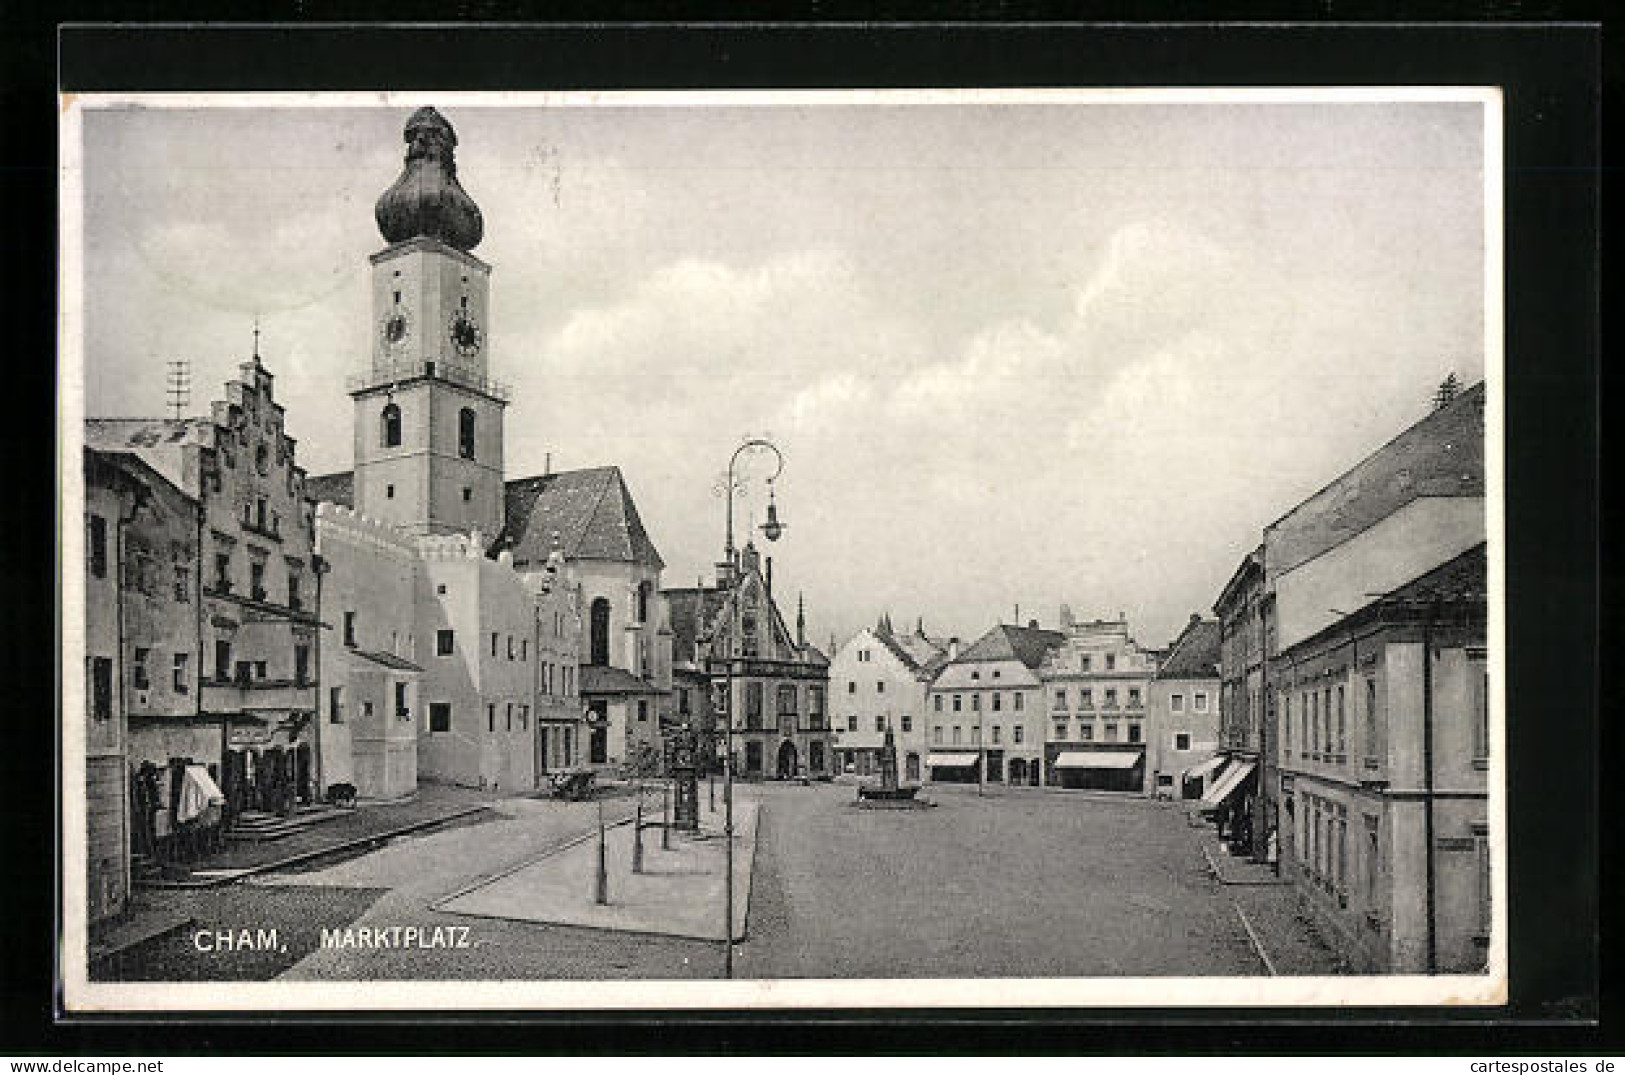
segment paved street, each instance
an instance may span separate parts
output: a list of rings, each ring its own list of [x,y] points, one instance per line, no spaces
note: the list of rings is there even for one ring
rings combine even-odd
[[[866,977],[1252,975],[1262,973],[1225,888],[1209,879],[1192,831],[1178,808],[1141,799],[1033,789],[990,789],[990,797],[978,799],[975,787],[941,786],[927,789],[937,808],[910,812],[860,810],[851,806],[851,786],[806,788],[766,787],[749,942],[741,961],[741,974],[754,977]]]
[[[936,808],[914,811],[857,810],[851,785],[739,785],[740,800],[762,804],[747,940],[738,951],[740,977],[863,977],[1255,975],[1263,971],[1236,912],[1235,899],[1248,904],[1249,918],[1294,931],[1289,890],[1227,888],[1212,879],[1182,808],[1127,796],[1000,788],[979,799],[973,786],[928,788]],[[597,805],[514,799],[493,804],[494,820],[410,837],[341,863],[271,875],[213,891],[154,894],[183,906],[203,929],[277,928],[285,951],[198,953],[190,929],[161,939],[122,960],[126,977],[186,979],[332,979],[669,978],[717,976],[721,968],[720,946],[705,941],[452,914],[433,905],[592,831]],[[320,929],[385,929],[415,926],[425,938],[437,927],[467,927],[467,948],[319,947]],[[1283,974],[1317,969],[1313,937],[1281,938]],[[606,802],[606,815],[616,821],[631,812],[627,800]]]

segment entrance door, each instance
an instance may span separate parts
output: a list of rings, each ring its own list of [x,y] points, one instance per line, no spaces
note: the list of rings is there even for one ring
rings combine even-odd
[[[762,769],[762,743],[754,741],[746,742],[745,753],[745,764],[744,769],[745,773],[761,775]]]
[[[779,750],[777,771],[780,779],[791,779],[797,775],[797,751],[793,742],[785,739]]]
[[[906,779],[910,781],[919,781],[920,777],[920,758],[918,754],[913,752],[906,754],[905,767]]]
[[[809,769],[816,774],[824,770],[824,743],[814,740],[809,746]]]

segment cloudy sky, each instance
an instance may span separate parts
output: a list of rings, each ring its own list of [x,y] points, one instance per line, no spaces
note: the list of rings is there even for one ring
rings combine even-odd
[[[478,255],[494,266],[489,351],[494,376],[514,386],[506,423],[508,476],[613,463],[622,467],[675,585],[691,585],[720,554],[724,507],[712,490],[742,434],[770,432],[789,460],[778,490],[788,535],[772,549],[781,603],[804,590],[814,640],[846,635],[881,614],[969,638],[1017,614],[1053,625],[1062,601],[1081,617],[1126,613],[1142,643],[1160,645],[1211,601],[1266,524],[1424,413],[1433,388],[1451,370],[1469,384],[1484,372],[1483,112],[1478,104],[994,104],[504,108],[444,105],[459,137],[458,176],[486,217]],[[198,413],[250,350],[254,315],[302,463],[312,474],[350,468],[352,408],[342,380],[366,364],[372,327],[367,255],[382,247],[372,203],[400,172],[409,102],[394,108],[89,109],[83,122],[86,414],[164,414],[164,361],[191,360]],[[764,510],[760,485],[741,504],[741,524]]]

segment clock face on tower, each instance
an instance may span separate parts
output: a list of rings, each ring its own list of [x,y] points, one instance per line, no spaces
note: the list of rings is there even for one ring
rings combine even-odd
[[[458,310],[453,316],[450,323],[450,340],[460,354],[465,357],[471,357],[480,351],[482,342],[481,331],[477,323],[466,310]]]
[[[405,308],[397,307],[380,321],[380,338],[386,350],[399,349],[405,342],[411,330],[411,319]]]

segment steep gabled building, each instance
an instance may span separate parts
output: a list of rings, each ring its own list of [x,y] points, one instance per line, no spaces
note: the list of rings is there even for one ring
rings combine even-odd
[[[926,763],[930,780],[952,782],[978,782],[984,765],[988,782],[1041,783],[1044,757],[1042,683],[1039,672],[1048,653],[1065,641],[1061,632],[1040,629],[1035,620],[1025,627],[1000,624],[944,663],[932,681],[929,694],[930,743]]]
[[[1148,688],[1145,776],[1145,793],[1164,798],[1177,799],[1200,798],[1214,772],[1224,761],[1218,754],[1220,713],[1219,674],[1220,634],[1218,622],[1192,614],[1188,624],[1158,663],[1157,671]]]
[[[831,662],[830,673],[837,771],[867,776],[879,773],[879,756],[886,730],[892,730],[901,780],[921,781],[924,760],[929,748],[926,717],[930,684],[948,658],[946,646],[925,636],[922,623],[914,632],[899,634],[892,627],[888,616],[857,633],[837,650]]]

